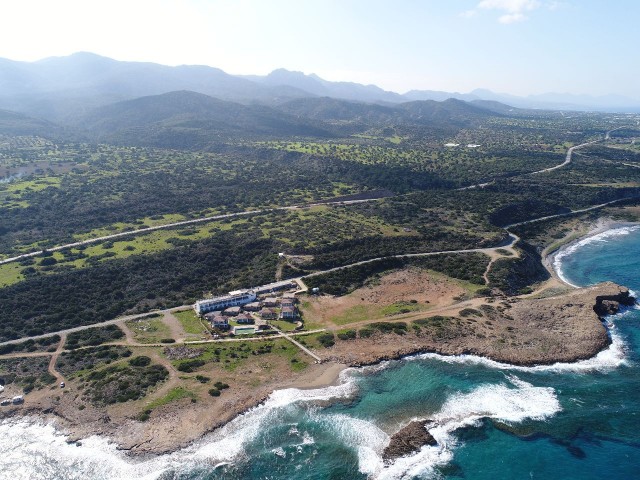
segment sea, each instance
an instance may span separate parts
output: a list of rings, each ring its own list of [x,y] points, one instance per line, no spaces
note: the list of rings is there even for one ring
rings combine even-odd
[[[576,363],[533,367],[515,367],[474,356],[419,355],[374,366],[343,371],[339,385],[315,390],[286,389],[274,392],[266,402],[186,448],[171,454],[132,460],[101,436],[84,439],[79,446],[67,443],[64,435],[54,427],[33,419],[9,420],[0,423],[0,478],[18,479],[296,479],[465,479],[469,480],[500,479],[640,479],[640,309],[631,307],[607,319],[612,345],[594,358]],[[640,293],[640,227],[616,228],[573,244],[555,256],[555,269],[569,282],[580,287],[610,279]],[[414,419],[430,419],[429,430],[439,445],[423,447],[419,452],[386,465],[381,456],[391,434]]]

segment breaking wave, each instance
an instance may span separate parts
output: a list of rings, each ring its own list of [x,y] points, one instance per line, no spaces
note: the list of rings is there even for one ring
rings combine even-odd
[[[209,471],[243,457],[245,446],[257,436],[262,429],[276,421],[284,409],[301,402],[328,401],[332,399],[348,397],[356,391],[355,383],[344,378],[340,385],[314,390],[285,389],[274,391],[264,403],[239,416],[220,429],[204,437],[193,445],[171,454],[142,459],[132,458],[117,450],[117,446],[103,437],[93,436],[76,443],[67,443],[67,437],[52,424],[45,424],[37,420],[25,418],[4,420],[0,424],[0,457],[2,461],[1,477],[16,480],[47,480],[53,478],[63,480],[151,480],[191,469],[205,469]],[[301,444],[310,444],[314,440],[309,436],[303,436]]]
[[[488,418],[510,423],[517,423],[527,420],[544,420],[561,411],[560,403],[552,387],[536,387],[512,375],[507,377],[508,383],[481,385],[467,393],[456,393],[449,397],[433,417],[428,429],[438,443],[436,446],[424,446],[416,454],[396,459],[392,464],[385,464],[382,455],[390,437],[372,422],[343,415],[326,415],[322,420],[331,427],[339,440],[357,451],[360,472],[378,480],[404,479],[434,475],[436,467],[444,465],[453,459],[453,450],[460,445],[454,433],[459,428],[476,426],[481,419]]]

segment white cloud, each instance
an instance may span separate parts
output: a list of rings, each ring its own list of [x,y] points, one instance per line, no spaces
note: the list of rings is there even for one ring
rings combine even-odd
[[[540,2],[537,0],[483,0],[478,4],[477,8],[491,10],[491,9],[498,10],[502,10],[512,14],[517,14],[526,11],[530,11],[534,10],[540,6]]]
[[[475,9],[465,11],[460,15],[467,18],[473,17],[479,10],[495,10],[504,13],[498,17],[499,23],[506,24],[510,24],[523,21],[528,18],[526,13],[536,10],[543,4],[538,0],[481,0],[478,4]]]
[[[526,19],[527,17],[521,13],[508,13],[510,14],[506,14],[499,17],[498,22],[504,24],[508,24],[520,22]]]

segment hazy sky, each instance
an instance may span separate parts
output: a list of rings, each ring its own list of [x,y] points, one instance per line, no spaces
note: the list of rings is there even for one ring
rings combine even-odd
[[[640,18],[640,0],[206,0],[0,0],[0,57],[29,61],[86,50],[120,60],[147,61],[171,65],[186,64],[207,64],[235,74],[265,74],[278,67],[317,74],[329,80],[345,80],[376,84],[401,93],[414,88],[466,92],[479,87],[519,95],[552,91],[602,95],[612,93],[640,99],[638,22]]]

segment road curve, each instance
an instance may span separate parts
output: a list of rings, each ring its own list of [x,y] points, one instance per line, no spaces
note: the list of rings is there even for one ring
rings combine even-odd
[[[611,132],[627,127],[621,126],[610,130],[605,133],[604,139],[595,140],[570,147],[567,151],[565,159],[562,163],[555,166],[532,172],[520,174],[510,178],[514,178],[529,175],[534,175],[553,171],[561,168],[571,163],[573,152],[578,149],[582,148],[586,146],[604,141],[610,140],[610,136]],[[468,186],[466,187],[458,188],[459,191],[486,187],[493,184],[497,180],[492,180],[487,182]]]
[[[312,277],[382,260],[394,258],[404,258],[421,257],[460,253],[473,253],[477,252],[486,253],[494,252],[499,249],[513,248],[520,239],[517,235],[510,231],[511,228],[546,220],[574,215],[602,208],[620,202],[635,199],[640,197],[630,197],[615,200],[594,206],[569,212],[547,216],[511,224],[503,227],[510,237],[510,242],[505,245],[500,245],[493,247],[455,250],[449,250],[408,254],[402,254],[375,258],[308,274],[301,277],[290,279],[293,281],[302,282],[304,278]],[[116,324],[154,314],[161,314],[191,309],[193,305],[183,305],[167,309],[119,317],[114,319],[99,323],[81,326],[34,336],[0,342],[0,346],[19,343],[29,340],[36,340],[56,335],[63,335],[92,328]],[[188,343],[203,343],[203,341],[185,342]]]

